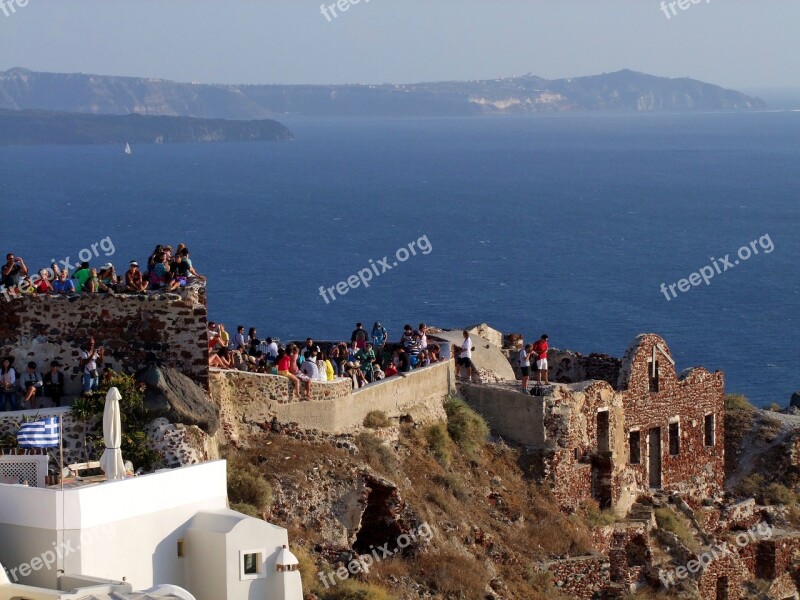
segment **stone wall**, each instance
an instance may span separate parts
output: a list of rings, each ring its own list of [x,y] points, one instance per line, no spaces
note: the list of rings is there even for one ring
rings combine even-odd
[[[102,415],[97,415],[87,422],[76,419],[70,413],[68,408],[55,408],[36,411],[23,411],[12,413],[4,413],[0,420],[0,438],[14,438],[23,418],[43,418],[51,416],[62,415],[64,465],[98,460],[102,453]],[[165,418],[158,418],[147,425],[144,430],[148,437],[147,446],[163,455],[163,461],[154,468],[172,468],[219,459],[215,440],[197,427],[171,424]],[[57,472],[57,459],[50,461],[51,471]],[[7,448],[6,452],[14,454],[25,451]],[[58,457],[58,448],[49,451]],[[123,453],[123,461],[128,458]]]
[[[63,296],[25,295],[8,302],[0,302],[0,354],[15,356],[17,371],[23,371],[28,361],[35,361],[40,371],[47,372],[51,360],[58,360],[63,366],[67,396],[79,394],[81,385],[78,358],[80,349],[90,336],[94,336],[98,344],[106,348],[106,358],[103,367],[125,372],[133,372],[152,360],[176,368],[205,388],[208,384],[207,314],[204,288],[190,288],[178,294],[157,293],[144,296],[132,295],[88,294],[73,298]]]
[[[515,389],[477,385],[463,384],[460,389],[463,396],[469,405],[485,418],[492,431],[507,439],[536,448],[544,448],[545,439],[544,418],[544,402],[542,398],[523,394]]]
[[[545,567],[550,574],[550,579],[555,589],[567,596],[584,599],[593,598],[610,584],[610,564],[608,559],[601,555],[590,555],[592,556],[570,558],[546,563]]]
[[[453,360],[432,366],[415,370],[403,376],[398,375],[353,392],[349,378],[327,383],[312,383],[312,401],[305,401],[291,395],[288,379],[278,376],[212,369],[210,373],[210,387],[212,399],[220,407],[220,418],[225,437],[230,441],[235,441],[267,425],[274,419],[281,423],[296,423],[300,429],[318,430],[328,433],[349,433],[362,427],[363,420],[371,410],[384,411],[391,419],[410,414],[416,421],[431,418],[445,418],[441,402],[453,388]]]

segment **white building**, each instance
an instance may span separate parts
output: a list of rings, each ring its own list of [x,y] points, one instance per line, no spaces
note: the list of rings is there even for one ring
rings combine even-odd
[[[287,530],[236,512],[227,508],[226,461],[217,461],[123,480],[95,483],[64,490],[0,484],[0,562],[5,568],[9,582],[0,581],[0,600],[8,598],[52,599],[82,598],[65,592],[91,584],[124,586],[111,591],[125,592],[169,583],[186,589],[198,600],[302,600],[302,589],[296,561],[289,551]],[[16,583],[43,589],[6,594]],[[182,596],[133,596],[129,597],[180,597]]]

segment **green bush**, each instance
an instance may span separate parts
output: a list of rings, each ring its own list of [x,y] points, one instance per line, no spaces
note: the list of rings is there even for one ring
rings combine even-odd
[[[444,423],[436,423],[428,427],[425,431],[425,436],[429,449],[440,463],[446,466],[451,462],[452,458],[451,439]]]
[[[726,411],[740,410],[747,412],[753,412],[755,408],[744,395],[738,394],[726,394],[724,400],[724,406]]]
[[[273,498],[273,489],[255,466],[247,464],[228,464],[227,484],[229,501],[233,505],[239,505],[244,504],[253,506],[258,511],[266,510],[271,506]]]
[[[391,422],[384,411],[370,411],[366,416],[363,422],[364,427],[375,429],[390,427]]]
[[[485,444],[489,434],[489,428],[485,420],[473,410],[460,398],[453,396],[449,396],[444,405],[447,416],[447,431],[458,447],[468,454],[473,455]]]

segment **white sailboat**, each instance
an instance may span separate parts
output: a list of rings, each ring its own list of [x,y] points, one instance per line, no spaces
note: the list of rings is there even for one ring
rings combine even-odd
[[[124,149],[125,154],[130,155],[132,154],[132,150],[130,144],[128,143],[126,143],[125,150]]]

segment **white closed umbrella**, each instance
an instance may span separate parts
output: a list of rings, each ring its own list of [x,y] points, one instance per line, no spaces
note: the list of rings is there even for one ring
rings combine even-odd
[[[103,417],[103,427],[104,441],[106,448],[100,460],[101,468],[109,480],[121,479],[125,478],[125,469],[120,447],[122,434],[119,402],[122,396],[116,387],[112,387],[108,392],[106,398]]]

